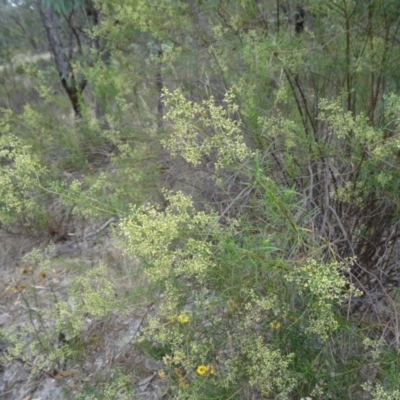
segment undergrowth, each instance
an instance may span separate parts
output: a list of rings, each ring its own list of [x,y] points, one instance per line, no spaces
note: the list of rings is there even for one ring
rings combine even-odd
[[[68,100],[53,93],[55,70],[45,65],[22,68],[41,101],[18,110],[2,109],[0,117],[0,226],[8,231],[19,230],[57,242],[51,247],[30,251],[22,260],[21,276],[32,278],[6,288],[25,316],[21,325],[2,328],[0,335],[8,347],[1,356],[2,363],[20,362],[35,381],[44,376],[59,379],[73,376],[74,388],[65,388],[65,398],[92,399],[131,399],[152,380],[167,399],[360,399],[387,400],[400,398],[397,309],[399,303],[390,286],[397,272],[399,207],[398,200],[399,97],[391,93],[382,99],[381,125],[373,123],[379,110],[352,111],[352,92],[338,91],[350,66],[334,84],[330,77],[317,94],[299,84],[302,79],[313,89],[321,78],[301,69],[307,61],[300,37],[280,34],[274,38],[262,30],[272,22],[254,18],[254,3],[219,4],[217,22],[194,40],[202,21],[191,24],[194,3],[213,11],[217,3],[206,1],[181,3],[162,0],[155,5],[157,13],[144,1],[126,1],[124,7],[102,0],[103,24],[95,35],[109,35],[110,63],[93,56],[74,64],[74,73],[85,75],[92,92],[80,94],[80,118],[70,118]],[[109,366],[86,378],[99,350],[111,345],[107,333],[125,332],[117,339],[130,350],[111,359]],[[88,246],[101,247],[102,233],[107,229],[121,258],[85,261]],[[56,246],[74,241],[85,249],[75,262],[54,256]],[[151,359],[159,367],[149,380],[142,383],[143,361]],[[58,262],[68,271],[66,287],[58,287],[54,263]],[[132,336],[132,308],[142,313]],[[67,213],[66,219],[58,218],[52,208],[55,202]],[[113,322],[129,325],[128,331],[111,326]],[[133,44],[127,39],[133,34],[141,39]],[[195,80],[190,72],[197,60]],[[167,37],[172,30],[176,36],[174,42]],[[315,63],[321,63],[320,55],[313,54]],[[228,75],[232,63],[239,65]],[[319,2],[309,2],[318,11]],[[128,363],[130,353],[138,357]],[[179,16],[180,26],[172,24]]]
[[[162,362],[164,366],[157,378],[166,383],[173,399],[210,399],[256,397],[269,399],[326,398],[357,398],[368,391],[374,399],[391,399],[397,396],[396,363],[385,343],[368,340],[369,329],[360,330],[356,322],[344,317],[345,306],[355,297],[363,295],[346,278],[354,260],[327,259],[326,254],[319,251],[312,234],[301,224],[309,212],[301,207],[302,194],[267,177],[258,153],[249,151],[239,137],[239,125],[228,123],[229,114],[208,102],[203,117],[201,106],[193,107],[180,96],[169,116],[184,136],[188,122],[196,127],[190,141],[167,139],[168,146],[180,150],[187,161],[196,163],[203,157],[217,154],[215,182],[223,189],[224,182],[220,177],[240,169],[251,187],[253,212],[223,219],[210,208],[199,212],[191,198],[181,192],[163,191],[163,204],[134,206],[129,211],[115,206],[112,193],[107,195],[107,174],[100,175],[85,192],[82,185],[90,183],[76,180],[69,185],[56,185],[39,159],[30,155],[29,148],[10,138],[10,150],[3,151],[3,158],[11,161],[3,171],[3,223],[12,210],[14,216],[35,213],[36,201],[32,201],[32,189],[39,197],[57,193],[65,204],[75,205],[78,213],[91,216],[112,215],[117,210],[122,218],[113,233],[127,256],[138,257],[156,299],[155,311],[144,323],[135,348]],[[96,266],[85,268],[70,283],[66,300],[50,290],[53,301],[41,306],[35,286],[16,289],[25,304],[29,322],[20,330],[4,329],[2,335],[9,345],[3,361],[18,360],[30,367],[32,375],[62,373],[74,361],[83,362],[86,343],[87,319],[97,320],[123,311],[123,299],[115,297],[119,287],[109,279],[108,266],[101,263]],[[128,398],[129,377],[122,370],[107,386],[85,389],[82,399]],[[195,137],[210,126],[235,133],[224,137],[224,151],[215,153],[221,144],[217,141],[205,145]],[[42,254],[51,254],[51,249],[46,252],[33,251],[24,260],[42,271],[43,276],[51,272],[51,261]],[[373,370],[388,390],[368,384],[369,370]],[[178,94],[167,95],[173,100]]]

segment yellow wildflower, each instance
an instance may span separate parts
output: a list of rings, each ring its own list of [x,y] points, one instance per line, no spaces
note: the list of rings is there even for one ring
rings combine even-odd
[[[279,321],[275,320],[271,322],[270,325],[274,330],[278,331],[281,327],[281,323]]]
[[[180,324],[185,324],[189,322],[189,316],[185,314],[180,314],[177,318],[178,322],[182,323]]]
[[[209,367],[205,365],[201,365],[199,366],[198,366],[197,370],[197,374],[201,376],[205,376],[209,371]]]

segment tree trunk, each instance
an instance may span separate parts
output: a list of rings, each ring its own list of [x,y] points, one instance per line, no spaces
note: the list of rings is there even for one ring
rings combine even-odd
[[[64,52],[60,36],[60,27],[56,15],[51,9],[44,6],[41,0],[37,0],[37,3],[42,21],[45,28],[48,39],[50,50],[54,57],[57,69],[59,73],[61,82],[70,100],[76,117],[82,117],[81,111],[80,96],[87,83],[85,79],[83,79],[78,83],[76,79],[70,61]]]

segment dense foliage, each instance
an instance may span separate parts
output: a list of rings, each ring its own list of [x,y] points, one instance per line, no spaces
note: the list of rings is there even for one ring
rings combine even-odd
[[[123,0],[68,1],[62,0],[0,2],[4,23],[0,31],[1,86],[0,151],[0,223],[3,229],[47,236],[53,242],[67,239],[77,220],[114,221],[113,234],[127,257],[138,258],[148,285],[137,304],[154,297],[155,311],[146,319],[136,349],[164,362],[159,378],[167,382],[166,399],[400,399],[398,301],[400,144],[399,5],[396,0],[264,0]],[[69,339],[85,333],[85,317],[102,318],[122,310],[124,302],[113,298],[118,285],[107,278],[107,262],[86,271],[71,284],[69,301],[55,301],[53,308],[34,311],[56,328],[53,335],[32,323],[24,327],[23,339],[18,332],[3,333],[13,343],[5,357],[35,361],[32,374],[51,369],[52,363],[71,358],[73,340],[57,347],[59,332]],[[103,390],[81,394],[83,399],[130,398],[129,373],[121,368],[121,374]],[[38,54],[45,39],[53,58],[16,59],[22,53]],[[46,257],[34,252],[26,256],[29,261],[48,269]],[[51,211],[54,202],[62,205],[63,217]]]

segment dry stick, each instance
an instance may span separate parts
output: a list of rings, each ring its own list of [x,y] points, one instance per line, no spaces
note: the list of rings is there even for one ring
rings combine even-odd
[[[355,252],[353,247],[349,239],[348,240],[348,235],[338,215],[333,207],[329,205],[329,210],[333,213],[336,218],[338,224],[343,234],[344,238],[347,242],[353,254],[353,256],[355,256]]]
[[[395,341],[398,347],[400,339],[399,322],[397,309],[396,304],[390,295],[389,295],[381,281],[381,280],[378,279],[377,281],[382,291],[386,298],[392,306],[395,312],[394,314],[395,316],[395,323],[397,328],[395,332],[393,332],[395,335]],[[364,271],[369,272],[365,268],[361,267]],[[381,320],[380,321],[381,325],[384,325]],[[390,330],[390,329],[387,325],[386,327]],[[373,275],[372,273],[369,274]]]
[[[113,222],[116,222],[117,220],[117,218],[116,217],[112,217],[101,226],[101,227],[94,231],[89,233],[86,235],[84,235],[83,239],[85,240],[89,238],[98,234],[106,228]]]
[[[399,346],[400,340],[399,322],[398,315],[397,307],[395,302],[386,290],[385,286],[382,282],[382,278],[379,278],[375,275],[383,293],[388,301],[391,305],[394,311],[395,325],[396,328],[392,329],[387,325],[388,330],[393,332],[395,336],[395,342],[397,347]],[[384,243],[387,251],[388,249],[387,243],[391,241],[394,237],[396,239],[397,236],[394,229],[390,234],[386,240],[386,243]],[[377,262],[378,266],[380,264],[382,259],[387,255],[384,253]],[[391,254],[394,251],[393,246],[391,246]],[[381,276],[383,271],[378,268]]]
[[[309,194],[310,199],[314,198],[313,197],[314,179],[314,172],[312,170],[311,160],[309,158],[309,161],[307,167],[308,170],[310,175]]]
[[[219,217],[217,221],[218,222],[220,221],[222,217],[226,214],[236,201],[241,197],[243,193],[246,195],[251,192],[252,189],[250,188],[246,188],[242,190],[232,201],[222,213]],[[245,193],[246,191],[249,193]]]
[[[363,290],[365,295],[366,295],[370,298],[371,304],[373,304],[373,300],[371,295],[368,290],[354,274],[351,274],[351,277],[355,279]],[[394,307],[396,310],[396,307],[393,301],[386,291],[384,286],[381,281],[381,280],[377,279],[377,281],[382,291],[386,296],[389,300],[389,301]],[[357,267],[361,269],[364,273],[373,277],[376,278],[376,275],[375,275],[367,269],[357,262]],[[348,315],[349,317],[350,309],[350,304],[349,302]],[[398,319],[397,316],[397,312],[395,318],[397,323]]]
[[[327,180],[328,176],[328,165],[326,165],[325,172],[325,180],[324,184],[325,188],[324,198],[325,202],[324,213],[319,235],[321,236],[322,235],[325,228],[326,220],[327,220],[328,210],[330,205],[329,196],[329,189]]]
[[[332,206],[328,205],[329,210],[333,213],[337,220],[337,222],[341,231],[342,231],[343,235],[344,238],[347,243],[353,254],[353,256],[355,256],[355,252],[353,247],[349,239],[346,231],[340,219],[335,210]],[[350,301],[349,304],[347,314],[347,318],[349,318],[350,314]],[[351,274],[351,276],[352,276],[359,282],[360,286],[364,288],[364,287],[358,279],[358,278]]]
[[[372,297],[365,286],[362,283],[354,274],[350,273],[352,279],[356,280],[363,293],[369,297],[372,304],[372,301],[373,303]],[[347,312],[347,319],[351,318],[350,317],[351,301],[350,301],[351,299],[350,298],[349,300]],[[364,268],[358,265],[359,267],[363,269]]]

